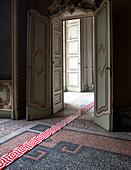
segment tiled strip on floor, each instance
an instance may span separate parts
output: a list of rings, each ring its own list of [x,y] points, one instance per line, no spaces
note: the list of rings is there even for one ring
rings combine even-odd
[[[31,139],[18,147],[12,151],[8,153],[0,158],[0,170],[4,168],[17,159],[30,150],[42,142],[46,139],[48,138],[55,133],[67,125],[87,111],[91,109],[94,105],[94,102],[92,102],[86,106],[79,111],[63,120],[54,125],[40,134]]]

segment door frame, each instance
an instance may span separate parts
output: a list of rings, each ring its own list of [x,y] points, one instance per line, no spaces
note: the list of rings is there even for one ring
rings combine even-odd
[[[95,46],[96,39],[95,30],[95,23],[94,21],[93,36],[93,41],[94,39],[93,44],[93,55],[94,53],[93,57],[94,61],[93,59],[94,65],[94,78],[95,90],[94,94],[95,94],[94,100],[95,104],[95,109],[96,107],[96,64],[95,57],[96,59]],[[110,110],[113,111],[113,76],[112,72],[113,74],[113,69],[112,65],[109,67],[111,67],[111,71],[110,72],[112,75],[112,77],[110,77],[110,82],[109,86],[111,87],[110,96]],[[79,18],[82,18],[88,16],[88,15],[89,10],[81,9],[82,8],[78,9],[83,12],[84,12],[84,14],[84,15],[80,16]],[[111,58],[110,57],[111,61],[111,65],[112,63],[113,65],[113,49],[112,51],[113,44],[110,44],[111,48],[110,50]],[[109,122],[111,126],[109,130],[112,131],[113,127],[113,115],[111,115],[110,118],[110,122]],[[67,10],[61,10],[60,12],[59,10],[57,14],[55,14],[55,18],[57,15],[57,17],[61,17],[59,16],[66,11],[69,11]],[[94,13],[91,9],[90,11],[93,15],[95,19],[95,14],[98,9],[99,11],[100,6],[99,8],[94,11]],[[69,17],[69,15],[67,19],[73,19],[78,18],[78,15],[77,17],[72,16],[74,17]],[[112,21],[111,19],[111,24],[109,26],[110,30],[112,30]],[[110,42],[112,42],[113,38],[112,40],[112,35],[111,33]],[[102,5],[105,1],[104,1],[100,4]],[[62,20],[66,20],[66,16],[65,18]],[[108,1],[111,3],[111,0]],[[87,15],[85,15],[85,13],[87,13]],[[77,9],[79,8],[74,8]]]
[[[52,62],[53,64],[52,51],[52,43],[51,45],[52,41],[52,33],[51,24],[53,19],[56,18],[56,17],[61,19],[63,21],[61,22],[68,20],[75,19],[79,19],[87,17],[93,17],[95,16],[95,12],[94,12],[90,10],[86,10],[81,8],[82,9],[76,8],[74,9],[79,10],[80,13],[81,11],[81,15],[75,16],[71,16],[73,15],[66,17],[64,15],[64,17],[61,15],[65,12],[70,12],[67,9],[65,10],[60,11],[56,14],[52,15],[49,20],[50,30],[49,35],[50,33],[50,54],[51,58],[50,56],[51,60],[51,93],[52,91],[51,96],[52,96],[51,99],[51,114],[53,114],[53,73],[52,75],[53,71],[53,69]],[[80,71],[81,81],[84,81],[82,80],[83,76],[82,77],[83,72],[82,70],[83,68],[83,61],[81,56],[80,56],[80,60],[81,64]],[[62,39],[62,69],[63,67],[63,37]],[[93,53],[93,63],[94,61],[95,56],[94,54],[96,53]],[[63,98],[63,109],[64,107],[64,96]],[[79,84],[81,84],[80,88],[82,91],[82,83]],[[64,93],[64,85],[63,87],[63,95]],[[93,44],[95,43],[93,38]],[[93,30],[93,35],[94,33],[94,28]],[[63,71],[62,73],[62,78],[63,76]],[[80,47],[81,49],[81,45],[80,43]],[[95,75],[95,71],[94,69],[94,73]],[[93,65],[95,66],[94,62]],[[63,23],[62,26],[63,28]],[[80,40],[81,42],[81,37]],[[80,54],[81,55],[81,51]],[[81,32],[80,33],[81,35]],[[62,80],[63,82],[63,79]],[[94,80],[95,82],[95,79]]]
[[[83,18],[88,17],[94,17],[95,12],[91,11],[92,10],[88,10],[80,9],[76,8],[77,11],[78,9],[81,13],[81,16],[80,14],[79,18],[77,17],[79,16],[72,16],[71,14],[70,18],[68,15],[68,17],[64,17],[61,15],[65,12],[70,12],[66,9],[67,10],[62,10],[58,12],[58,13],[51,16],[49,20],[50,29],[49,33],[50,37],[49,35],[50,39],[50,54],[51,62],[50,60],[51,64],[51,107],[52,105],[51,110],[51,114],[53,114],[53,66],[52,62],[53,64],[52,51],[52,30],[51,23],[52,25],[52,20],[57,17],[58,18],[59,18],[63,21],[61,22],[72,19],[79,19]],[[82,73],[83,64],[82,57],[80,57],[81,66],[80,69],[80,75],[82,79],[82,75],[83,71]],[[63,35],[62,37],[62,70],[63,68]],[[64,107],[64,85],[63,87],[63,109]],[[94,63],[94,59],[95,57],[93,52],[93,54],[93,61]],[[81,85],[81,87],[80,87],[82,91],[82,83],[80,83]],[[62,30],[63,28],[63,23],[62,25]],[[62,73],[62,78],[63,76],[63,71]],[[94,31],[93,29],[93,33],[94,35]],[[81,56],[81,51],[80,54]],[[94,45],[94,42],[93,43]],[[63,82],[63,79],[62,80]]]
[[[82,77],[83,71],[83,61],[81,49],[81,21],[80,18],[75,18],[80,20],[78,23],[79,27],[79,32],[78,30],[79,34],[78,32],[79,36],[79,58],[78,56],[79,60],[79,64],[78,62],[79,66],[79,91],[76,90],[76,92],[81,92],[82,90],[83,81]],[[67,54],[67,28],[66,30],[67,26],[66,21],[71,20],[73,19],[66,19],[64,20],[65,22],[65,87],[66,91],[68,91],[67,88],[67,82],[69,81],[67,76],[68,72],[67,74],[68,67],[67,69],[68,65],[68,61],[67,57],[68,59]],[[75,90],[74,91],[75,93]]]
[[[19,51],[18,42],[18,37],[19,39],[18,34],[18,0],[12,0],[11,3],[12,8],[11,19],[11,24],[12,22],[11,26],[12,42],[12,97],[11,101],[12,99],[12,104],[11,119],[19,119],[19,114],[18,109],[19,111],[18,100],[19,96],[18,95],[18,49]]]

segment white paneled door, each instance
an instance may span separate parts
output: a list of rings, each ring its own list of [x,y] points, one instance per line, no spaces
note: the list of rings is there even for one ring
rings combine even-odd
[[[37,12],[34,10],[30,10],[28,13],[28,19],[27,23],[28,27],[28,43],[27,50],[28,48],[27,61],[27,84],[26,95],[27,93],[26,99],[27,103],[26,104],[26,119],[29,120],[42,118],[47,117],[50,115],[51,106],[50,102],[51,98],[50,90],[51,88],[50,83],[51,85],[50,76],[50,70],[49,49],[49,41],[48,43],[49,37],[49,23],[47,18],[42,16]]]
[[[62,21],[60,19],[56,18],[52,19],[52,38],[52,49],[51,47],[52,54],[52,70],[53,82],[52,86],[53,100],[53,113],[55,113],[63,109],[64,105],[64,101],[63,94],[64,96],[63,89],[63,68],[62,64],[63,62],[62,45],[62,37],[63,33],[62,28]]]
[[[66,21],[66,42],[65,40],[66,48],[66,90],[69,91],[73,91],[80,92],[81,90],[81,84],[80,67],[81,66],[80,59],[80,19],[73,19],[75,20],[70,20]]]
[[[96,61],[95,68],[96,68],[95,77],[96,86],[95,91],[95,123],[99,125],[108,130],[112,131],[113,125],[112,127],[113,123],[112,116],[113,118],[112,101],[112,79],[111,72],[112,74],[112,69],[111,65],[112,65],[111,45],[111,5],[109,0],[105,0],[101,5],[99,9],[97,10],[95,18],[95,25],[96,43],[95,41],[96,47],[96,52],[95,63]]]

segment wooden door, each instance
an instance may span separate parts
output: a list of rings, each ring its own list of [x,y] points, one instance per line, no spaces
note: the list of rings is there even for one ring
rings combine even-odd
[[[53,78],[52,85],[53,103],[53,113],[55,113],[63,109],[64,103],[64,97],[63,99],[64,94],[63,89],[63,68],[62,64],[63,62],[62,45],[63,44],[62,39],[62,21],[60,19],[56,18],[55,18],[53,19],[52,20],[52,24],[51,22],[52,28],[52,60],[52,74]]]
[[[111,78],[112,71],[112,67],[111,42],[111,9],[111,5],[109,1],[110,0],[105,0],[101,5],[99,9],[97,10],[95,18],[95,24],[96,44],[96,56],[95,61],[96,69],[95,80],[96,84],[95,93],[95,123],[96,123],[106,129],[112,131],[113,126],[113,122],[112,117],[113,117],[112,100],[112,76]]]
[[[27,96],[26,116],[27,120],[29,120],[41,118],[48,117],[50,113],[50,103],[51,97],[50,90],[50,65],[49,48],[48,43],[49,45],[49,26],[47,18],[46,18],[42,16],[34,10],[30,10],[28,13],[28,40],[27,69],[27,88],[26,92]]]
[[[80,92],[81,90],[81,79],[80,70],[81,66],[80,59],[80,19],[76,19],[72,20],[66,21],[66,80],[67,84],[66,89],[68,91],[73,91]]]

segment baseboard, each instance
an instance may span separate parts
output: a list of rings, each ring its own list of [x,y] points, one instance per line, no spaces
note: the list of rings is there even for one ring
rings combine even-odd
[[[11,119],[11,110],[5,110],[7,109],[3,110],[0,110],[0,118],[9,119]]]

